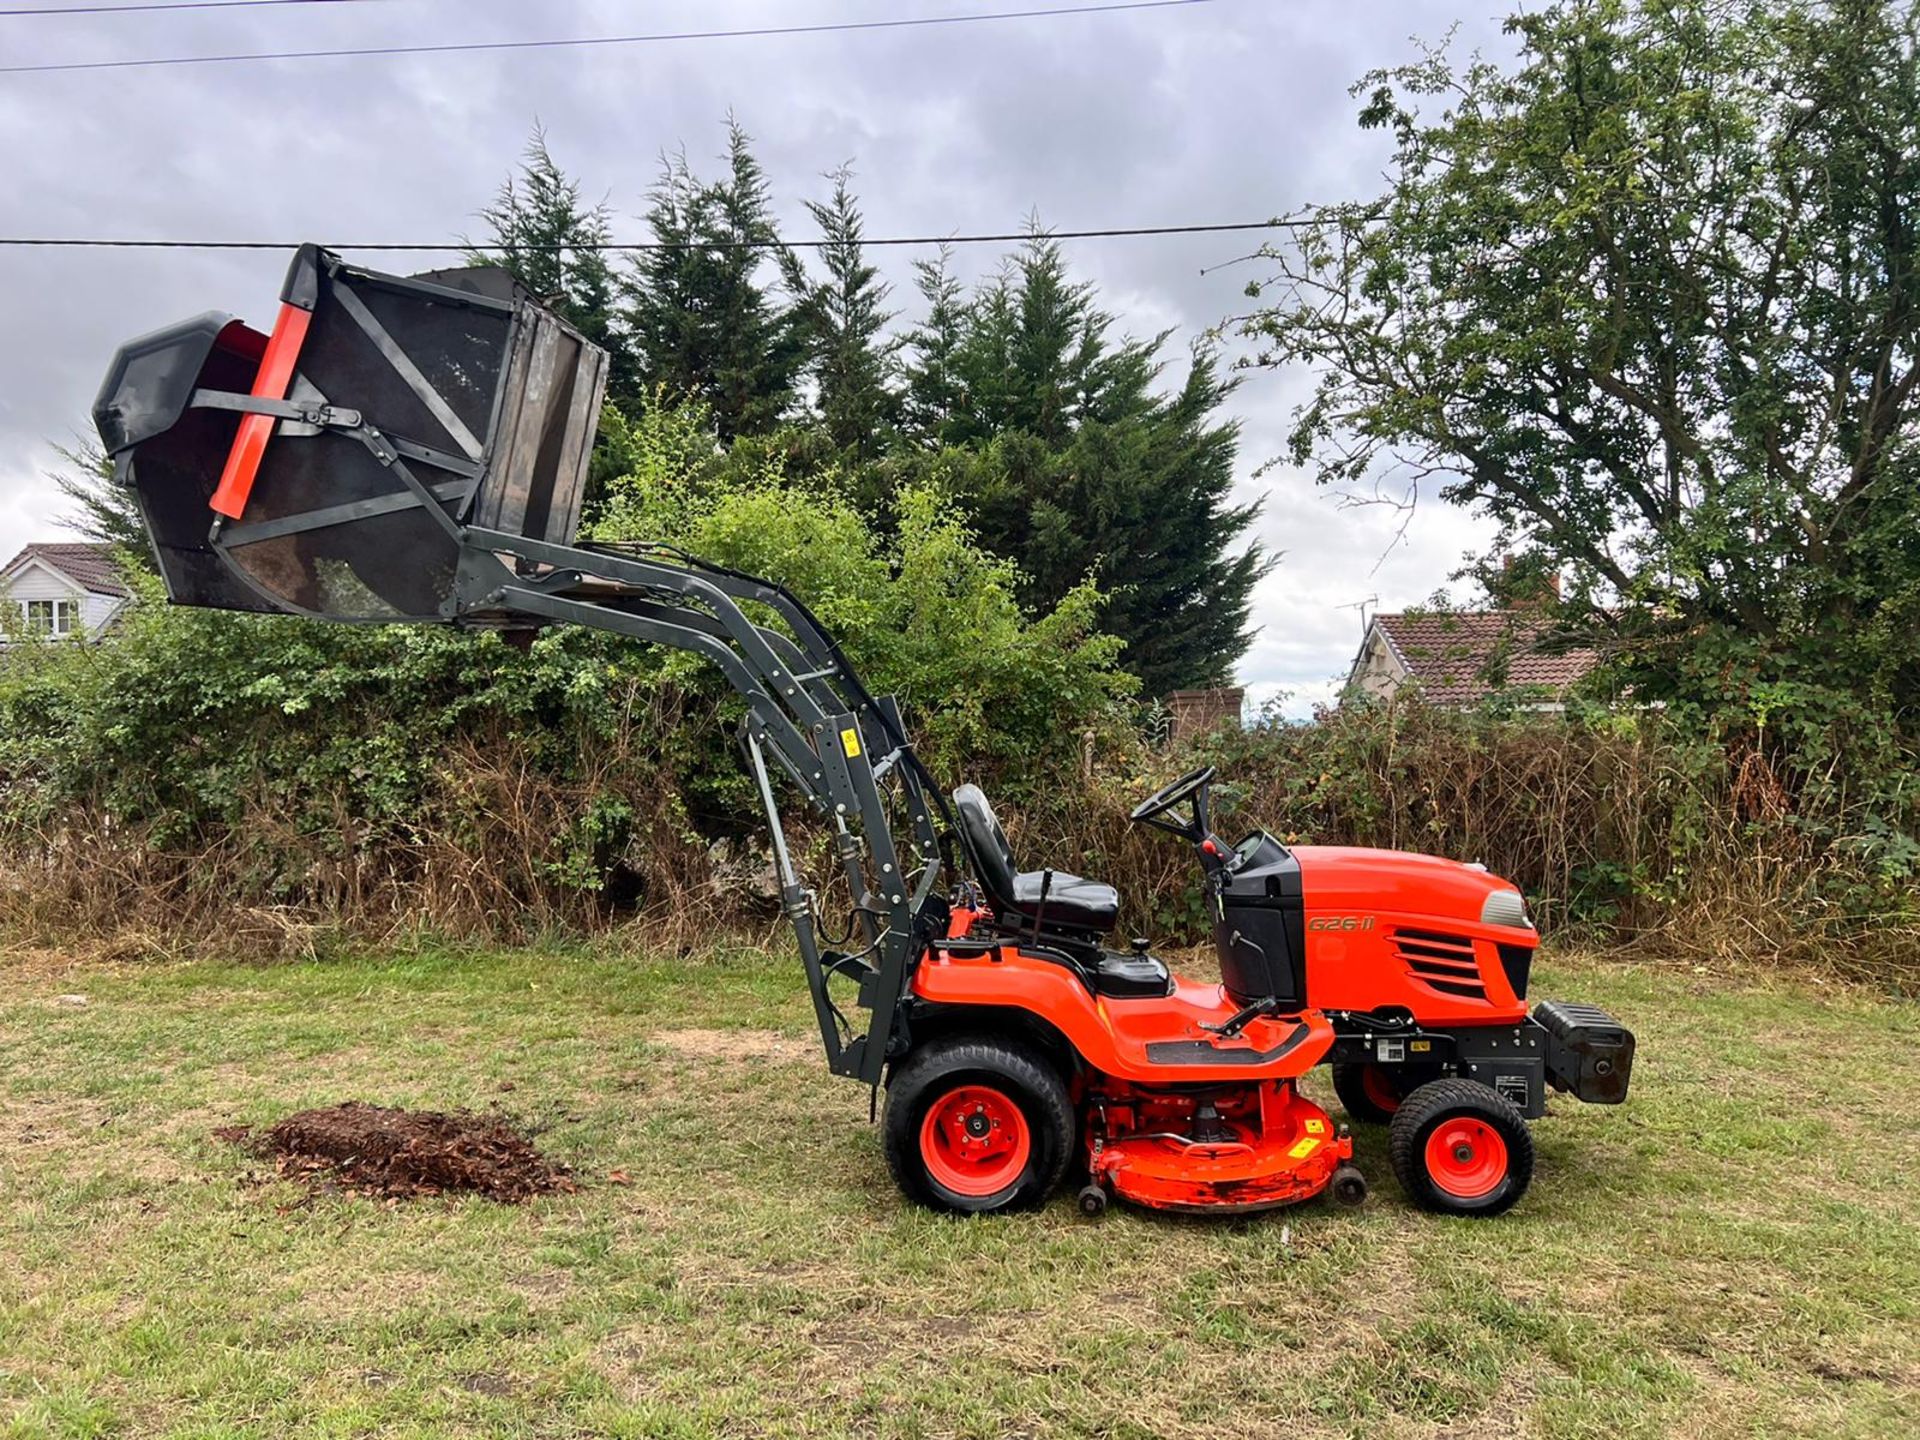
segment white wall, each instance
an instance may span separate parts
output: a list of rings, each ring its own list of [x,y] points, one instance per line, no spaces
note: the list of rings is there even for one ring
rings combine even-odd
[[[1365,639],[1363,654],[1352,675],[1351,684],[1359,693],[1378,699],[1389,699],[1408,679],[1408,671],[1395,654],[1377,626],[1370,626]]]
[[[10,578],[0,577],[0,603],[22,605],[29,600],[68,600],[80,602],[81,622],[89,636],[96,635],[127,602],[123,597],[94,594],[41,562],[31,560]]]

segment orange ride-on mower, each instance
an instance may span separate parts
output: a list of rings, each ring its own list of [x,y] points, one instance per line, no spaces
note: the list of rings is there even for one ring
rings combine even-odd
[[[1259,830],[1229,848],[1210,831],[1211,767],[1190,773],[1141,803],[1131,817],[1191,843],[1205,879],[1222,979],[1216,986],[1175,978],[1140,939],[1124,954],[1104,948],[1119,906],[1111,887],[1068,874],[1021,871],[984,795],[971,785],[954,792],[953,805],[970,872],[946,931],[912,972],[905,1014],[916,1044],[892,1069],[886,1123],[887,1154],[902,1187],[917,1198],[955,1210],[992,1209],[1045,1195],[1078,1132],[1088,1179],[1079,1203],[1096,1214],[1113,1194],[1155,1209],[1226,1212],[1266,1209],[1322,1192],[1355,1204],[1367,1193],[1346,1131],[1296,1088],[1307,1070],[1331,1063],[1336,1091],[1354,1119],[1389,1122],[1391,1163],[1406,1194],[1427,1209],[1495,1215],[1521,1198],[1534,1170],[1528,1120],[1543,1114],[1549,1085],[1604,1104],[1626,1098],[1633,1037],[1599,1009],[1547,1001],[1529,1013],[1527,975],[1537,940],[1518,890],[1475,866],[1393,851],[1286,846]]]
[[[429,623],[517,631],[570,622],[696,652],[715,662],[746,702],[740,743],[758,792],[829,1069],[887,1092],[883,1144],[897,1182],[912,1199],[947,1211],[990,1212],[1040,1204],[1071,1174],[1090,1214],[1116,1196],[1155,1209],[1219,1213],[1257,1211],[1326,1193],[1351,1205],[1366,1197],[1350,1134],[1299,1090],[1301,1076],[1325,1063],[1350,1116],[1388,1123],[1392,1166],[1410,1198],[1435,1210],[1491,1216],[1520,1199],[1534,1170],[1527,1121],[1543,1113],[1549,1086],[1603,1104],[1626,1098],[1633,1037],[1596,1007],[1526,1000],[1535,935],[1518,890],[1477,867],[1396,852],[1287,846],[1258,830],[1230,848],[1210,831],[1210,769],[1188,774],[1141,804],[1132,816],[1193,846],[1213,914],[1221,983],[1175,978],[1144,940],[1109,949],[1121,904],[1112,887],[1065,872],[1021,870],[984,794],[971,785],[945,796],[913,749],[894,699],[873,696],[806,606],[784,587],[657,544],[576,544],[575,529],[605,376],[605,356],[494,268],[383,276],[309,245],[295,254],[271,334],[215,312],[128,343],[115,357],[94,412],[118,479],[132,489],[174,603],[345,621]],[[779,798],[796,791],[825,827],[854,912],[848,942],[826,943],[816,894],[792,863]]]

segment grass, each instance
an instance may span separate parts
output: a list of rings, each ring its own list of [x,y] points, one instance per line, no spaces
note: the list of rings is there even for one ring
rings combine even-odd
[[[905,1207],[888,1180],[860,1090],[825,1075],[790,961],[746,951],[677,959],[578,951],[477,954],[428,951],[266,967],[212,963],[92,969],[21,959],[0,970],[0,1436],[349,1436],[1059,1435],[1112,1437],[1877,1436],[1907,1433],[1920,1406],[1920,1008],[1842,990],[1736,984],[1679,970],[1561,959],[1535,988],[1607,1003],[1639,1032],[1635,1098],[1615,1111],[1562,1102],[1537,1127],[1540,1173],[1519,1210],[1489,1224],[1412,1213],[1386,1173],[1383,1132],[1357,1131],[1375,1198],[1358,1214],[1316,1204],[1264,1218],[1205,1223],[1119,1211],[1086,1223],[1065,1196],[1041,1214],[959,1223]],[[583,1192],[511,1208],[480,1201],[309,1200],[208,1131],[346,1098],[431,1107],[498,1105],[540,1129],[543,1148],[580,1171]]]

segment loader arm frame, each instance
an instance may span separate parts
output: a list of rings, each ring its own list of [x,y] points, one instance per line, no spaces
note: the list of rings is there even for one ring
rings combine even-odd
[[[471,487],[449,497],[430,490],[412,473],[399,446],[349,411],[319,418],[318,424],[367,444],[414,494],[414,503],[440,517],[461,548],[453,610],[459,624],[475,628],[524,628],[527,622],[574,624],[698,654],[713,663],[747,704],[741,742],[768,824],[784,914],[793,929],[831,1071],[875,1086],[902,1027],[898,1007],[928,941],[944,932],[944,913],[929,909],[948,867],[935,810],[945,814],[945,799],[908,740],[896,701],[871,695],[841,649],[799,598],[776,582],[721,567],[666,544],[562,545],[463,524],[445,501],[471,501]],[[862,948],[845,952],[824,947],[815,896],[794,865],[773,776],[782,772],[832,828],[835,857],[851,893]],[[274,415],[282,406],[228,393],[197,391],[192,405]],[[214,519],[208,547],[231,562],[230,543],[258,543],[260,529]],[[278,537],[339,524],[341,506],[271,522]],[[871,1013],[865,1031],[855,1031],[830,991],[835,978],[855,983],[858,1005]],[[904,812],[911,863],[895,839],[889,800]],[[752,605],[778,619],[790,633],[757,622],[744,607]],[[253,584],[244,566],[232,565],[242,583]]]
[[[934,817],[945,801],[908,739],[895,700],[871,695],[841,650],[798,597],[774,582],[719,567],[667,545],[562,546],[478,528],[464,532],[460,588],[463,613],[470,623],[508,623],[518,619],[577,624],[692,652],[712,660],[748,705],[741,739],[768,824],[785,915],[794,929],[829,1066],[834,1072],[876,1085],[900,1027],[899,1007],[919,957],[944,928],[945,849]],[[769,758],[832,827],[835,856],[852,895],[865,948],[851,953],[822,948],[815,898],[793,864]],[[836,976],[858,983],[858,1003],[871,1013],[864,1033],[851,1033],[828,988]],[[791,634],[755,622],[742,606],[755,605],[779,617]],[[905,813],[906,853],[894,836],[889,800]]]

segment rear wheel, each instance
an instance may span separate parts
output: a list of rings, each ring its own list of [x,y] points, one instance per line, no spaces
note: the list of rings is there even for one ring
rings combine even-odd
[[[1396,1175],[1408,1196],[1423,1208],[1448,1213],[1491,1217],[1508,1209],[1526,1192],[1534,1166],[1534,1145],[1524,1117],[1512,1103],[1487,1086],[1454,1077],[1432,1082],[1412,1091],[1391,1118],[1390,1157]]]
[[[964,1213],[982,1213],[1035,1206],[1043,1202],[1065,1173],[1074,1134],[1073,1111],[1058,1073],[1044,1059],[1022,1046],[995,1039],[957,1037],[933,1042],[896,1067],[889,1081],[884,1126],[885,1153],[896,1181],[907,1197],[931,1207]]]

